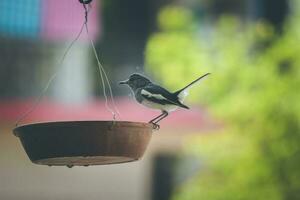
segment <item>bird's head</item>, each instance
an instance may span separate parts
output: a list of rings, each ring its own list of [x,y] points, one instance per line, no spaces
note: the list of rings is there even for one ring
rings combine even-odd
[[[146,86],[150,83],[152,82],[147,78],[139,74],[132,74],[129,78],[128,80],[122,81],[118,83],[120,84],[124,84],[128,85],[131,89],[135,90],[139,88],[145,87]]]

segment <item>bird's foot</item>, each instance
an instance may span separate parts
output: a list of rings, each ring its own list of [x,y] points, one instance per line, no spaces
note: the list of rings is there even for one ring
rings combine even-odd
[[[160,129],[160,125],[156,124],[157,123],[150,122],[153,126],[154,131],[155,130],[159,130]]]

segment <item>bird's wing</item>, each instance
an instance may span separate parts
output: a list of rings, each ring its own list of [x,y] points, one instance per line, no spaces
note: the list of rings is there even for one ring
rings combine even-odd
[[[176,96],[169,92],[165,89],[159,86],[153,84],[150,86],[148,86],[142,89],[141,91],[141,95],[146,99],[153,102],[164,105],[176,105],[185,108],[189,108],[178,101]]]

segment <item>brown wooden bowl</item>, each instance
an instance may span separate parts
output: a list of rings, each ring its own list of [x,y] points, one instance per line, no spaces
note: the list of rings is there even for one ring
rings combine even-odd
[[[24,148],[31,161],[36,164],[60,166],[65,165],[69,167],[76,166],[101,165],[128,162],[139,160],[143,155],[151,138],[152,134],[153,126],[150,124],[138,122],[110,121],[65,121],[61,122],[53,122],[30,124],[18,127],[13,130],[14,134],[19,137]]]

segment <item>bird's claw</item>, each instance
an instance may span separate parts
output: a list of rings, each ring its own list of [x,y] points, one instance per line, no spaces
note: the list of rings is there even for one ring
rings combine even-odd
[[[159,125],[155,123],[151,122],[153,126],[154,131],[155,130],[159,130],[160,129],[160,125]]]

